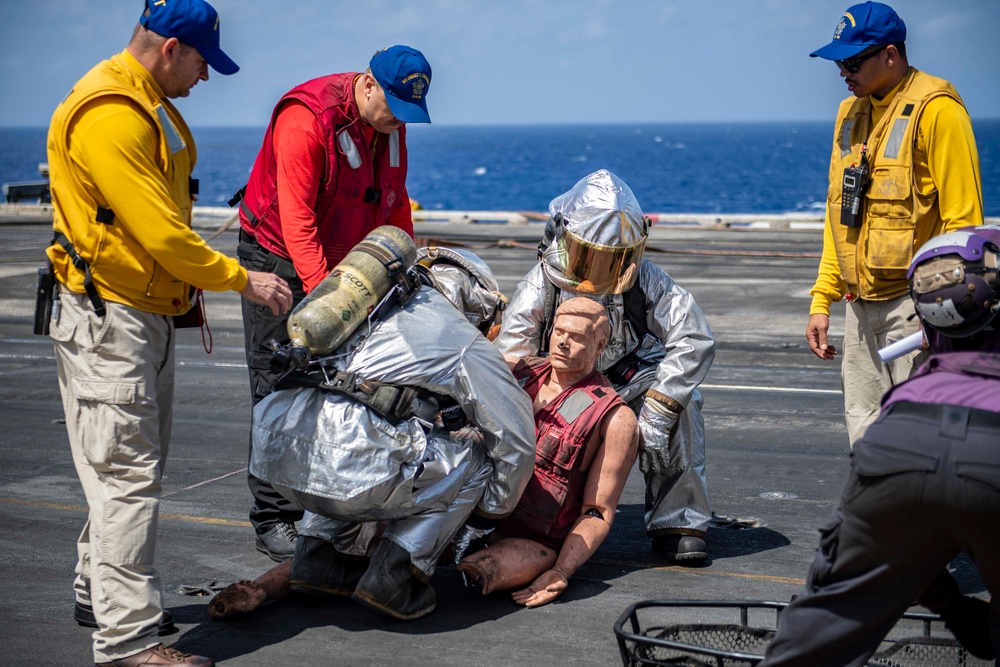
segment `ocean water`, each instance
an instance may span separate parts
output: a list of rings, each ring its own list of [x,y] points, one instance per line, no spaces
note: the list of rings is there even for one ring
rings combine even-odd
[[[411,197],[428,210],[547,210],[548,202],[588,173],[606,167],[628,183],[645,211],[652,213],[778,213],[822,210],[827,184],[827,173],[833,122],[521,126],[410,126],[408,138],[410,163],[407,186]],[[263,136],[263,128],[193,128],[200,158],[194,174],[200,180],[202,205],[221,206],[245,183]],[[0,128],[0,183],[39,180],[38,164],[45,161],[45,128]],[[1000,216],[1000,120],[973,121],[981,162],[985,211],[988,216]]]

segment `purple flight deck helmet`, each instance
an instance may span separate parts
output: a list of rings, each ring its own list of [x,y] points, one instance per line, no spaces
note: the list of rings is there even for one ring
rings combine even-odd
[[[907,273],[910,284],[910,293],[918,315],[925,326],[947,337],[963,338],[975,335],[989,325],[1000,311],[1000,276],[997,271],[1000,257],[1000,226],[968,227],[932,238],[918,250]]]

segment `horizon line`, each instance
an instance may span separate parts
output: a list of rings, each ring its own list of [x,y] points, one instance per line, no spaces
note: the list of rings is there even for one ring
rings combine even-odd
[[[408,129],[415,126],[430,125],[434,127],[461,128],[532,127],[582,127],[605,126],[647,126],[656,125],[660,126],[679,125],[751,125],[793,123],[830,123],[825,119],[746,119],[742,120],[694,120],[672,121],[583,121],[561,122],[519,122],[455,123],[407,124]],[[239,124],[228,125],[206,124],[189,124],[194,129],[258,129],[264,126],[260,124]],[[0,123],[0,130],[25,129],[47,129],[50,125],[8,125]],[[1000,116],[993,117],[971,117],[972,122],[1000,122]]]

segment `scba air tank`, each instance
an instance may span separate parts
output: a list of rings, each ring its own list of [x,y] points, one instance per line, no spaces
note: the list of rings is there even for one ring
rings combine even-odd
[[[407,233],[395,226],[387,225],[376,228],[368,234],[292,312],[288,320],[288,331],[292,348],[307,348],[312,356],[321,356],[334,351],[362,324],[395,283],[395,272],[408,270],[416,260],[416,245]]]

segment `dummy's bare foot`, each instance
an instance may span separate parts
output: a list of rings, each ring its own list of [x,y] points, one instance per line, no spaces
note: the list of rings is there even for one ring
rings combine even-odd
[[[232,616],[251,612],[263,605],[267,598],[265,592],[252,581],[241,581],[229,585],[213,597],[208,606],[208,614],[215,619],[223,619]]]
[[[554,565],[557,555],[553,550],[532,540],[521,538],[504,538],[464,559],[456,566],[457,570],[466,574],[478,584],[482,584],[482,594],[487,595],[493,591],[523,587],[534,581],[537,576]]]
[[[208,611],[213,618],[222,619],[236,615],[249,613],[259,608],[268,600],[288,597],[291,565],[291,559],[277,565],[253,581],[242,581],[232,584],[221,591],[209,602]]]

